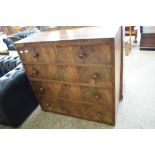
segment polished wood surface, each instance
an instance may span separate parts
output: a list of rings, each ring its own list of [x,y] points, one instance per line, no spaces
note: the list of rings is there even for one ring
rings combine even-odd
[[[140,43],[140,49],[143,50],[148,50],[146,49],[154,50],[155,48],[155,26],[141,26],[140,29],[141,34]]]
[[[44,42],[56,42],[69,41],[67,40],[72,41],[82,39],[86,40],[87,39],[96,39],[115,38],[116,33],[119,27],[114,27],[110,26],[106,27],[107,26],[103,27],[92,27],[80,28],[68,30],[63,30],[51,32],[41,32],[17,42],[16,45],[17,46],[19,45],[17,44],[25,43],[25,44],[29,43]]]
[[[85,27],[91,27],[89,26],[49,26],[41,31],[46,32],[48,32],[60,30],[64,30],[73,29]]]
[[[55,36],[51,37],[53,33],[46,34],[47,36],[42,38],[42,33],[33,37],[29,37],[28,41],[17,42],[16,44],[17,50],[23,63],[33,89],[43,110],[54,112],[90,120],[107,123],[113,125],[115,125],[116,106],[122,96],[122,63],[122,34],[121,28],[113,29],[111,30],[109,35],[105,35],[106,31],[105,28],[100,27],[92,28],[82,28],[75,30],[70,30],[69,33],[73,35],[69,37],[63,36],[59,37],[59,40],[55,40]],[[77,37],[78,31],[82,33]],[[112,34],[113,31],[115,30],[115,34]],[[48,35],[50,38],[46,39]],[[57,33],[63,33],[58,31]],[[99,37],[103,36],[99,40]],[[78,38],[84,38],[79,40]],[[40,35],[41,37],[37,39]],[[93,36],[98,36],[97,38]]]

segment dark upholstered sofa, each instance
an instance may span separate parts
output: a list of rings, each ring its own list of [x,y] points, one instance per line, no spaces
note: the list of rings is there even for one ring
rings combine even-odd
[[[0,56],[0,124],[3,124],[8,126],[17,127],[28,117],[33,110],[37,107],[38,103],[31,87],[29,82],[22,64],[18,56]]]
[[[14,43],[14,42],[22,39],[32,35],[41,31],[37,28],[32,28],[34,29],[30,29],[24,30],[20,32],[15,33],[11,35],[10,35],[3,39],[3,41],[6,45],[8,48],[8,50],[16,50]]]

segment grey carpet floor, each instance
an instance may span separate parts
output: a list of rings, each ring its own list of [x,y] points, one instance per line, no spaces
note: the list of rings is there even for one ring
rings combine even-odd
[[[155,51],[140,51],[135,46],[129,56],[124,56],[124,77],[123,92],[124,96],[123,100],[119,103],[116,118],[116,123],[115,127],[111,126],[101,123],[93,122],[72,117],[51,113],[42,111],[40,107],[38,107],[19,128],[22,129],[66,129],[66,128],[73,129],[114,129],[142,129],[146,129],[155,128]],[[9,127],[1,126],[0,124],[0,128],[7,128]]]

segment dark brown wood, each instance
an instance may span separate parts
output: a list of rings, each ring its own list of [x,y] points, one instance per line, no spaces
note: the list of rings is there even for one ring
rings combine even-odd
[[[121,28],[113,28],[108,29],[103,27],[90,27],[88,28],[83,28],[71,30],[46,33],[41,33],[22,41],[17,42],[16,45],[17,49],[25,68],[33,89],[43,110],[54,112],[77,117],[90,120],[107,123],[115,126],[115,115],[116,107],[122,92],[122,60],[122,38]]]
[[[141,30],[140,33],[141,31],[140,45],[140,49],[142,50],[151,49],[149,50],[154,50],[155,48],[155,26],[141,26]]]

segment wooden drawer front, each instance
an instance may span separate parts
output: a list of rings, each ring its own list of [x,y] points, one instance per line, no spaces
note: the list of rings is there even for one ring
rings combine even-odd
[[[108,103],[106,104],[112,103],[112,89],[108,88],[102,88],[94,87],[90,87],[80,86],[81,100],[85,102],[96,103]]]
[[[112,60],[111,59],[111,46],[108,44],[100,44],[96,45],[91,45],[73,46],[61,47],[57,47],[58,54],[59,56],[60,62],[70,64],[111,64]]]
[[[108,67],[110,68],[106,67],[108,68],[100,67],[77,67],[78,78],[79,82],[84,83],[94,84],[98,84],[102,85],[107,84],[111,86],[112,84],[112,68]]]
[[[76,74],[76,67],[65,66],[61,67],[63,66],[46,65],[40,65],[36,64],[38,65],[25,65],[26,70],[30,78],[39,78],[52,80],[65,81],[69,82],[73,82],[77,81]]]
[[[30,78],[40,78],[44,79],[62,81],[71,82],[75,82],[91,84],[98,84],[102,85],[106,84],[110,86],[112,86],[112,68],[108,67],[104,68],[105,67],[81,67],[63,66],[45,65],[25,65],[26,70]]]
[[[32,48],[34,47],[28,47],[22,50],[20,50],[18,51],[20,56],[22,60],[22,62],[27,63],[52,63],[57,62],[57,59],[55,51],[53,46],[48,46],[46,47],[38,47]]]

